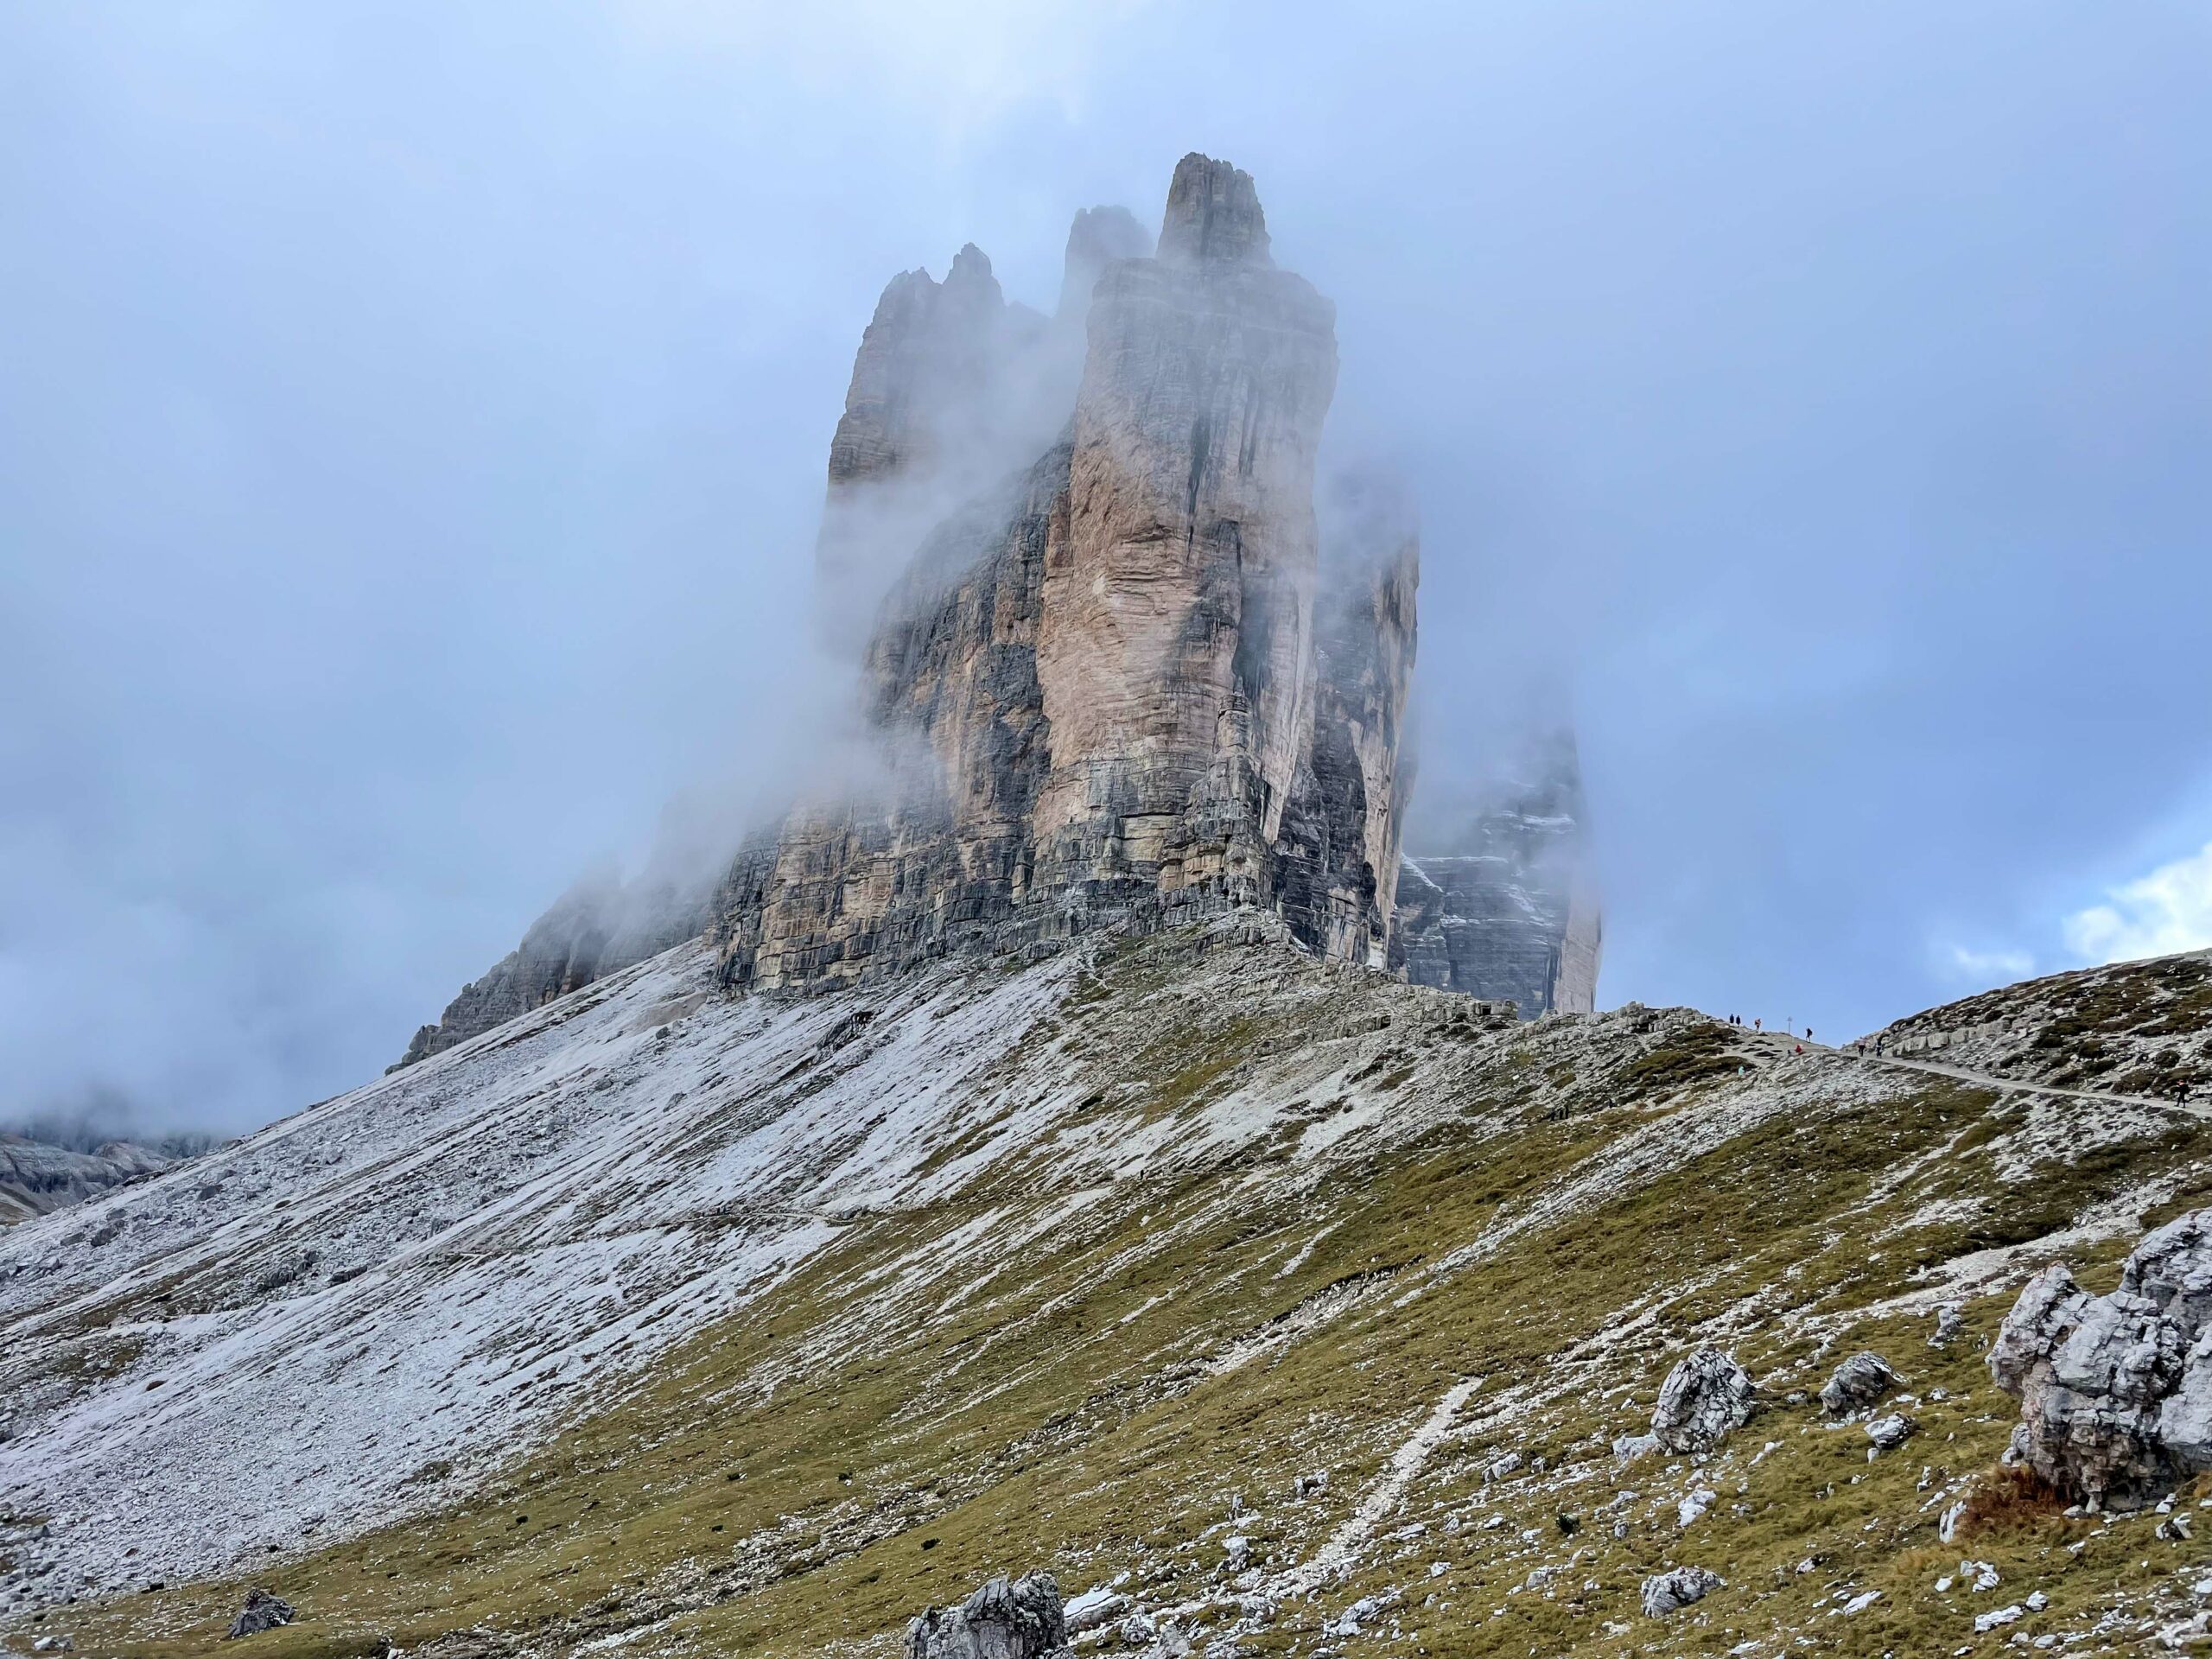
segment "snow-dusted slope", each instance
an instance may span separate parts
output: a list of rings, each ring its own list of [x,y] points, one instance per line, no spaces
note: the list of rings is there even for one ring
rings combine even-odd
[[[34,1632],[136,1659],[217,1653],[246,1584],[270,1583],[301,1611],[251,1650],[269,1659],[419,1650],[440,1659],[893,1652],[906,1617],[995,1573],[1049,1564],[1070,1589],[1109,1581],[1176,1638],[1305,1654],[1402,1635],[1435,1653],[1775,1652],[1814,1636],[1844,1651],[1952,1651],[1986,1607],[1930,1567],[1978,1501],[2011,1426],[1978,1349],[2025,1274],[2062,1254],[2094,1281],[2152,1220],[2212,1199],[2212,1124],[2153,1102],[2058,1098],[1783,1044],[1681,1009],[1491,1021],[1468,999],[1314,959],[1249,914],[1141,942],[1097,937],[1042,964],[963,964],[816,1001],[724,998],[696,948],[671,951],[176,1173],[0,1238],[0,1585]],[[1972,1539],[2021,1593],[2063,1559],[2030,1636],[2140,1635],[2187,1591],[2138,1567],[2187,1544],[2037,1515]],[[1670,1366],[1699,1343],[1727,1346],[1760,1382],[1764,1417],[1707,1459],[1616,1460]],[[1840,1355],[1881,1350],[1910,1378],[1911,1445],[1872,1459],[1860,1424],[1830,1422],[1814,1397]],[[1643,1578],[1694,1565],[1729,1581],[1664,1628],[1638,1623]],[[2063,1033],[2109,982],[2031,988],[2021,1017]]]
[[[922,1170],[987,1094],[976,1082],[1059,995],[1065,971],[976,984],[928,976],[862,1009],[843,998],[780,1005],[713,997],[705,948],[695,943],[114,1198],[0,1235],[0,1386],[13,1434],[0,1448],[0,1505],[51,1516],[68,1547],[41,1590],[112,1591],[151,1576],[192,1576],[437,1499],[425,1469],[507,1452],[565,1409],[647,1363],[664,1344],[756,1296],[867,1205],[921,1200],[962,1179],[959,1160]]]

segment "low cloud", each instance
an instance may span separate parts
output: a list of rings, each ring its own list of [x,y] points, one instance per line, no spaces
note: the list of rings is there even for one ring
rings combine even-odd
[[[1941,970],[1958,981],[1984,986],[2007,983],[2028,977],[2035,969],[2033,956],[2024,950],[2002,949],[1982,950],[1953,944],[1941,953]]]
[[[2087,965],[2168,955],[2212,946],[2212,842],[2196,853],[2159,867],[2143,877],[2109,891],[2107,903],[2082,910],[2066,918],[2063,931],[2069,950]]]

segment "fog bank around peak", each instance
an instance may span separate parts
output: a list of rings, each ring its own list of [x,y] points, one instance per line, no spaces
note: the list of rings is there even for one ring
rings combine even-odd
[[[1341,371],[1322,457],[1385,456],[1419,514],[1418,825],[1446,822],[1528,709],[1565,708],[1578,733],[1607,908],[1605,999],[1694,1003],[1860,1031],[1961,989],[1943,963],[2056,960],[2069,918],[2203,847],[2212,800],[2205,430],[2212,429],[2212,219],[2190,166],[2212,137],[2202,24],[2174,11],[2093,16],[2061,5],[1648,10],[1209,9],[839,10],[770,22],[671,4],[503,15],[526,51],[435,7],[257,6],[134,19],[20,9],[0,24],[0,215],[17,229],[0,297],[15,325],[0,398],[0,988],[1,1116],[120,1097],[149,1125],[240,1129],[365,1080],[597,858],[640,868],[665,803],[690,791],[718,825],[766,811],[834,747],[842,666],[811,625],[824,466],[862,330],[891,276],[982,249],[1007,301],[1053,315],[1077,209],[1128,202],[1145,238],[1175,158],[1196,149],[1255,179],[1273,259],[1335,302]]]

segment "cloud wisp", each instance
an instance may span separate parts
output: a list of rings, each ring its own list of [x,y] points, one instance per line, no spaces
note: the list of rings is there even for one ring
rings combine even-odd
[[[2111,889],[2105,901],[2066,917],[2063,931],[2068,949],[2079,962],[2090,966],[2212,948],[2212,842],[2196,853],[2163,864],[2143,876]]]

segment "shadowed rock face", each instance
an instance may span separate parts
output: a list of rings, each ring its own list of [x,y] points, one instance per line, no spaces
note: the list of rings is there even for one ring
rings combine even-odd
[[[1084,367],[1061,436],[1008,482],[979,492],[936,524],[892,590],[864,655],[869,706],[885,753],[872,796],[803,810],[738,857],[717,900],[715,935],[730,985],[803,989],[875,976],[969,946],[1045,949],[1108,918],[1169,923],[1249,903],[1280,912],[1300,940],[1334,957],[1380,962],[1388,939],[1402,787],[1395,757],[1413,649],[1417,546],[1408,527],[1332,549],[1330,594],[1316,620],[1323,564],[1314,507],[1316,450],[1337,375],[1332,307],[1302,279],[1274,268],[1252,181],[1226,164],[1191,156],[1176,168],[1157,258],[1110,257],[1141,241],[1116,209],[1086,213],[1071,232],[1063,307],[1085,302]],[[832,464],[832,501],[863,458],[877,476],[917,465],[881,421],[873,392],[849,408]],[[942,434],[958,423],[907,408],[908,424]],[[885,376],[855,367],[855,398]],[[825,558],[845,553],[825,531]]]
[[[1586,860],[1586,809],[1574,740],[1564,731],[1539,746],[1517,779],[1505,782],[1459,840],[1435,852],[1419,852],[1407,859],[1400,877],[1394,956],[1413,981],[1490,1000],[1513,1001],[1524,1019],[1552,1012],[1586,1013],[1594,1007],[1603,928]]]
[[[1317,940],[1331,957],[1385,966],[1401,867],[1400,840],[1413,771],[1400,746],[1415,652],[1419,545],[1409,508],[1393,483],[1357,474],[1333,480],[1337,501],[1315,607],[1316,699],[1313,742],[1296,780],[1278,846],[1283,909],[1302,937]]]

